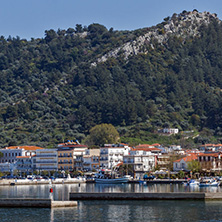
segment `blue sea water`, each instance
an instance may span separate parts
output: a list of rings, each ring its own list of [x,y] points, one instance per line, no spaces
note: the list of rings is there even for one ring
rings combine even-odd
[[[154,221],[222,221],[222,201],[165,201],[154,200],[156,201],[79,201],[77,207],[69,208],[57,208],[53,209],[39,208],[0,208],[0,222],[62,222],[76,221],[83,222],[88,221],[109,222]],[[69,192],[194,192],[204,191],[209,192],[222,192],[220,186],[219,188],[211,189],[190,188],[182,185],[151,185],[145,186],[137,184],[113,185],[105,185],[85,184],[77,185],[79,184],[64,185],[53,185],[54,195],[54,199],[59,200],[68,200]],[[44,198],[49,196],[49,185],[44,185],[24,186],[10,186],[0,187],[0,198],[5,197],[29,197]]]

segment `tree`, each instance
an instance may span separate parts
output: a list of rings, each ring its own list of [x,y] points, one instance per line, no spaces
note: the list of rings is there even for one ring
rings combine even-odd
[[[187,167],[189,171],[192,171],[192,173],[195,173],[200,171],[201,167],[200,162],[193,160],[192,161],[188,163]]]
[[[112,124],[99,124],[101,125],[97,125],[90,129],[90,134],[87,140],[87,143],[90,145],[103,145],[109,143],[117,143],[119,139],[119,134],[115,128]]]

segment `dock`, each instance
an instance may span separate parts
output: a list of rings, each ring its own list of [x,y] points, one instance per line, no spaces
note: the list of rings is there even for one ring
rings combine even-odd
[[[76,200],[74,201],[83,200],[222,200],[222,193],[214,193],[194,192],[177,192],[157,193],[138,193],[140,192],[133,193],[126,193],[115,192],[111,193],[70,193],[70,200]]]
[[[47,208],[66,207],[74,207],[78,205],[77,201],[54,201],[50,199],[42,199],[24,198],[0,198],[0,207],[15,208]]]

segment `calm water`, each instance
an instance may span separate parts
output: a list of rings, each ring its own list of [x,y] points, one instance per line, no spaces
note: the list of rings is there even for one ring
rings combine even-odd
[[[214,201],[207,202],[201,201],[80,201],[77,207],[71,208],[48,209],[18,208],[0,208],[0,221],[3,222],[7,221],[38,222],[56,221],[60,222],[77,221],[121,221],[125,222],[132,221],[210,221],[222,221],[222,202]],[[55,200],[68,200],[68,193],[71,192],[185,192],[197,192],[201,191],[212,192],[222,192],[222,188],[191,188],[180,185],[143,185],[135,184],[113,185],[80,184],[80,187],[77,183],[70,185],[54,185],[53,187]],[[49,185],[37,185],[35,186],[8,186],[0,187],[0,198],[7,197],[27,197],[46,198],[49,194]]]

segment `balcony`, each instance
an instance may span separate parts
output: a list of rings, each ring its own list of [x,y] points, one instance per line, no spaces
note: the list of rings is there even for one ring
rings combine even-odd
[[[58,158],[72,158],[72,156],[58,156]]]

